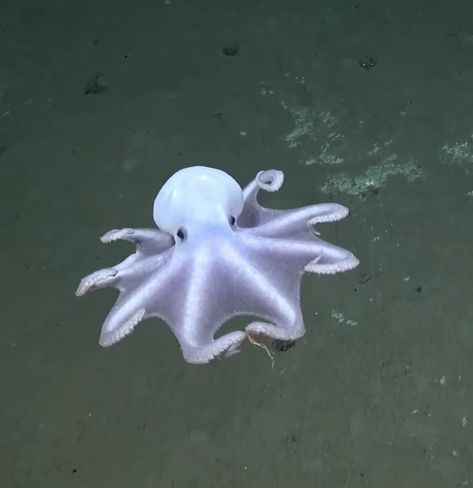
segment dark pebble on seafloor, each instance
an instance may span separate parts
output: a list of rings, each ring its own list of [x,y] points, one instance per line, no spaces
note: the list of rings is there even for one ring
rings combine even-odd
[[[233,45],[228,45],[224,47],[223,47],[222,51],[225,55],[229,56],[233,56],[237,54],[239,50],[239,45],[237,44],[231,44]]]

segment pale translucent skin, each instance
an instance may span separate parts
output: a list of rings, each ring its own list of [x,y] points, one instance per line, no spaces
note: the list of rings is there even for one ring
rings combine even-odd
[[[260,171],[242,191],[236,181],[221,170],[200,166],[179,170],[165,184],[156,197],[153,216],[159,229],[122,229],[109,231],[100,239],[105,243],[122,239],[136,244],[136,252],[114,267],[102,269],[83,278],[76,292],[79,297],[91,289],[114,287],[121,292],[103,324],[99,342],[103,346],[110,346],[129,334],[142,319],[157,317],[165,321],[178,339],[185,360],[191,363],[205,363],[222,354],[234,354],[248,337],[252,343],[267,339],[296,340],[304,335],[305,329],[300,306],[300,289],[303,272],[334,274],[352,269],[358,265],[358,260],[351,252],[321,240],[313,227],[318,223],[338,221],[348,215],[348,209],[335,203],[319,204],[288,210],[278,210],[261,207],[256,198],[259,190],[277,191],[283,183],[284,174],[277,170]],[[231,318],[239,315],[247,315],[256,317],[244,330],[235,330],[215,339],[218,329]]]

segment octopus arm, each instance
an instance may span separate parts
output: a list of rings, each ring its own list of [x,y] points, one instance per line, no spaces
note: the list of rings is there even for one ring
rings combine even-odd
[[[124,228],[112,230],[103,235],[100,239],[102,243],[108,243],[123,239],[136,245],[136,252],[114,267],[106,268],[96,271],[84,277],[81,281],[75,293],[77,296],[81,296],[91,290],[108,287],[112,287],[121,290],[121,279],[130,269],[136,272],[141,268],[149,267],[150,264],[147,258],[162,260],[166,251],[170,249],[174,242],[170,235],[157,229],[138,229]]]
[[[226,253],[226,267],[232,273],[233,279],[232,287],[234,291],[233,298],[238,305],[238,310],[247,315],[252,315],[259,318],[246,325],[245,332],[249,337],[262,336],[272,339],[289,340],[300,338],[305,331],[299,300],[301,272],[293,267],[284,268],[276,266],[275,255],[265,252],[268,250],[249,245],[239,249],[229,248]]]
[[[258,173],[255,179],[243,189],[244,199],[244,204],[242,212],[238,220],[238,224],[241,228],[250,229],[252,233],[262,236],[280,237],[294,235],[295,232],[308,231],[313,232],[313,227],[318,223],[334,222],[342,219],[348,215],[348,208],[335,203],[322,203],[289,210],[281,210],[265,208],[258,203],[257,198],[260,189],[271,192],[277,191],[281,188],[284,178],[283,172],[276,170],[266,170]]]
[[[264,252],[272,256],[276,260],[289,268],[293,267],[306,272],[310,272],[320,274],[333,274],[350,270],[356,267],[359,263],[358,259],[349,251],[345,249],[322,240],[316,236],[309,234],[296,239],[284,238],[259,238],[255,237],[254,245]]]
[[[318,238],[316,242],[303,242],[299,241],[294,243],[288,242],[285,243],[289,253],[299,258],[306,263],[303,271],[320,274],[333,274],[348,271],[358,266],[359,260],[349,251],[343,248],[326,242]]]
[[[284,174],[281,170],[265,170],[258,172],[256,176],[243,190],[243,194],[245,202],[255,202],[260,189],[270,192],[278,191],[281,187],[284,181]]]
[[[119,277],[121,282],[119,287],[120,294],[105,320],[102,326],[99,342],[104,347],[112,345],[131,333],[139,322],[150,317],[156,317],[167,320],[166,312],[173,305],[169,298],[169,289],[173,286],[179,271],[168,262],[164,262],[160,256],[146,260],[146,265],[137,267],[133,266],[122,273]]]
[[[278,191],[282,186],[284,179],[284,173],[278,170],[267,170],[265,171],[260,171],[256,176],[243,190],[244,205],[241,213],[237,220],[240,227],[253,227],[256,225],[260,225],[274,218],[274,210],[265,208],[260,205],[256,199],[260,189],[270,192]]]
[[[153,254],[160,253],[167,250],[174,245],[174,241],[171,235],[158,229],[142,229],[124,228],[122,229],[116,229],[109,231],[100,238],[102,243],[108,243],[120,240],[124,240],[135,244],[137,249],[137,253],[141,255],[146,254]]]
[[[323,203],[290,210],[282,210],[264,209],[266,215],[265,222],[249,229],[253,233],[260,236],[277,237],[291,236],[299,232],[306,232],[315,233],[314,227],[317,223],[333,222],[342,219],[348,215],[348,209],[341,205],[334,203]],[[262,212],[262,207],[259,207],[258,212]]]
[[[152,229],[120,229],[108,232],[101,238],[101,242],[108,243],[120,239],[132,242],[136,245],[136,252],[117,265],[96,271],[84,277],[81,281],[76,291],[76,296],[81,296],[92,290],[110,287],[118,289],[120,294],[114,306],[104,322],[100,339],[100,345],[107,346],[113,344],[132,331],[139,321],[149,315],[146,309],[139,305],[148,293],[156,293],[164,277],[162,270],[165,263],[170,259],[170,250],[174,241],[169,235],[161,231]],[[154,285],[148,286],[152,279]],[[156,280],[153,275],[159,275]]]
[[[176,282],[171,281],[164,291],[163,302],[171,304],[163,317],[173,331],[181,347],[183,356],[187,362],[195,364],[203,364],[223,354],[228,356],[238,352],[240,346],[247,337],[244,331],[233,331],[216,338],[215,334],[220,327],[235,314],[232,302],[229,298],[226,280],[228,269],[219,252],[209,246],[208,248],[195,254],[191,260],[187,258],[177,258],[175,262],[180,261],[179,267],[181,271],[175,274]]]

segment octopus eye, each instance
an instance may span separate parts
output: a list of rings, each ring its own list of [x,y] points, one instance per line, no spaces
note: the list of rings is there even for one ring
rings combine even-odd
[[[180,240],[184,240],[185,239],[187,234],[183,227],[179,228],[176,234],[177,236]]]
[[[229,218],[229,222],[231,226],[234,226],[236,222],[236,218],[234,216],[230,216]]]

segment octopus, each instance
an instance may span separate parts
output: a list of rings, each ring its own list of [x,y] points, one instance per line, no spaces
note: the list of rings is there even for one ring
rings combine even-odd
[[[207,363],[216,357],[230,356],[238,352],[245,341],[258,344],[273,340],[290,343],[302,337],[305,332],[300,300],[301,282],[304,272],[328,275],[347,271],[356,267],[359,261],[351,252],[322,240],[316,229],[316,224],[339,221],[348,215],[348,208],[335,203],[324,203],[284,210],[265,208],[257,200],[259,191],[274,192],[282,188],[284,173],[275,169],[259,171],[254,179],[242,189],[235,179],[220,169],[203,166],[191,166],[179,170],[165,182],[154,200],[153,215],[156,228],[125,228],[111,230],[101,237],[103,244],[123,239],[135,245],[136,251],[117,265],[93,272],[82,279],[76,291],[78,297],[91,290],[112,287],[120,292],[102,326],[99,344],[104,347],[113,345],[132,332],[141,321],[156,316],[168,325],[180,345],[184,361],[196,364]],[[251,317],[244,330],[233,330],[216,338],[219,329],[229,320],[240,315]]]

